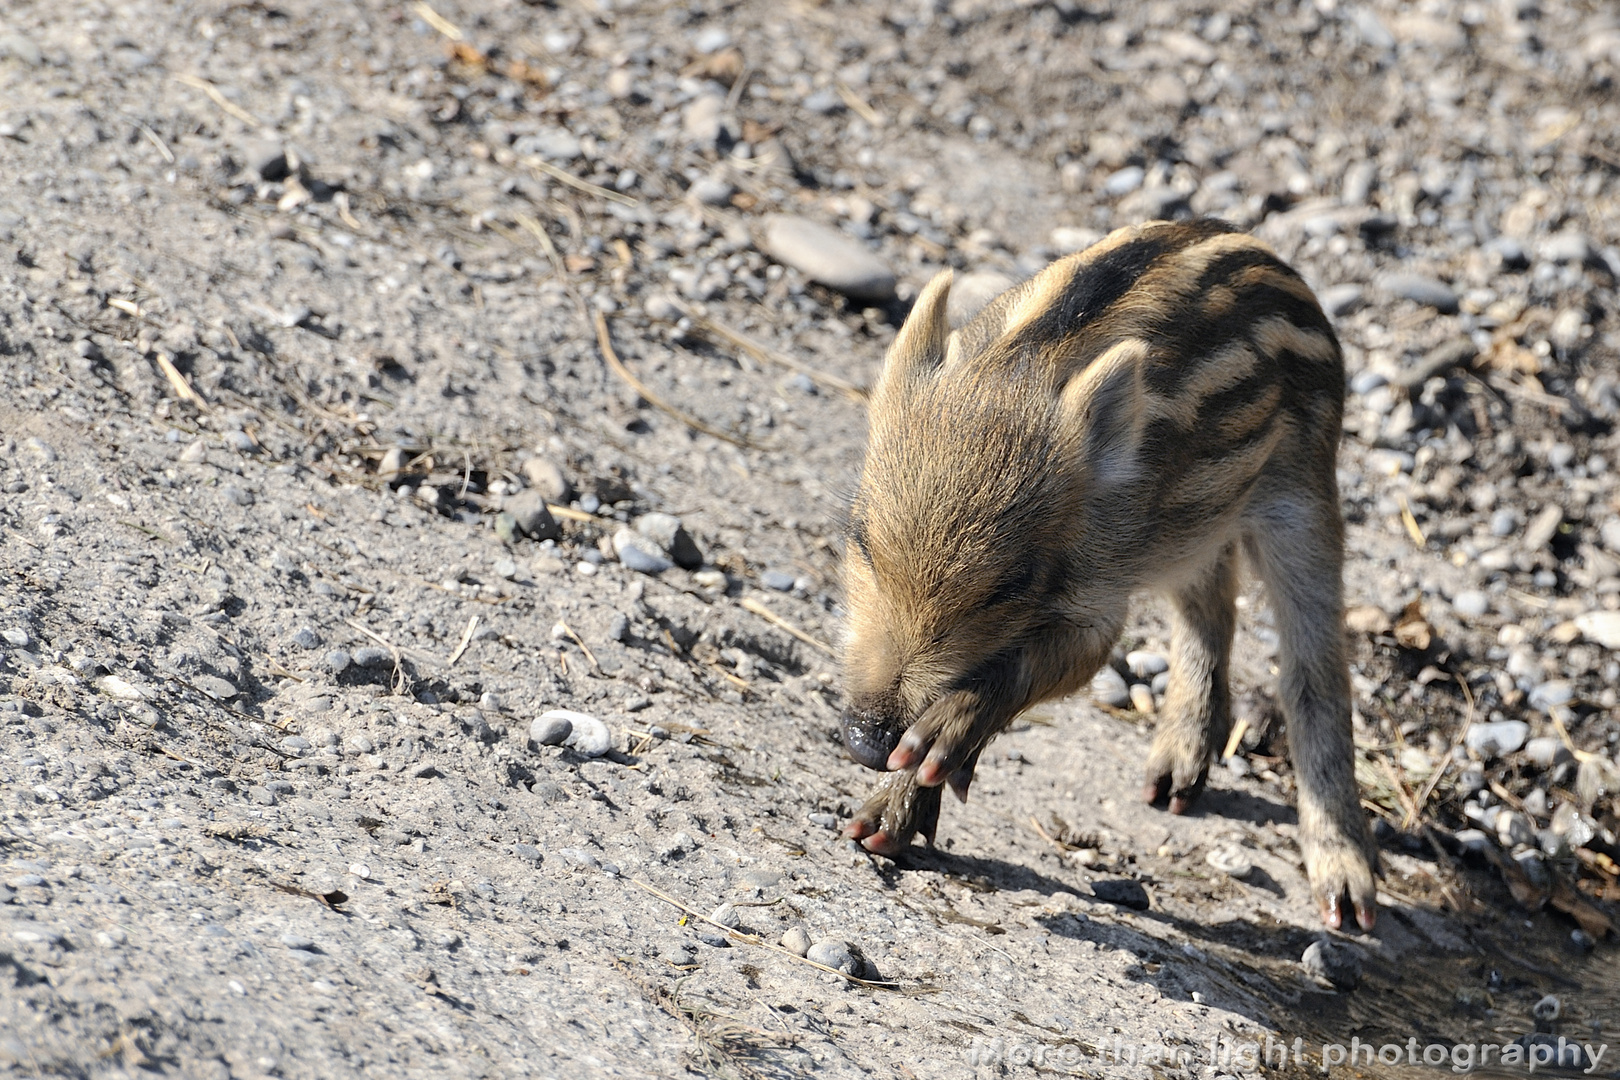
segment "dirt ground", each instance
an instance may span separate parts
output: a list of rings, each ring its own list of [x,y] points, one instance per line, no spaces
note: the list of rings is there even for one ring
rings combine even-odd
[[[1620,317],[1620,16],[1602,2],[1058,2],[757,3],[8,0],[0,19],[0,1067],[18,1076],[341,1077],[1224,1075],[1255,1072],[1253,1044],[1302,1042],[1274,1072],[1314,1076],[1328,1044],[1399,1045],[1365,1075],[1415,1073],[1424,1048],[1590,1044],[1568,1072],[1620,1076],[1620,978],[1610,920],[1620,911]],[[1237,677],[1244,729],[1195,814],[1176,820],[1136,799],[1166,624],[1149,600],[1121,645],[1112,686],[1030,713],[984,755],[969,805],[947,804],[937,847],[876,858],[838,835],[876,778],[844,757],[838,727],[841,518],[865,438],[861,397],[918,288],[945,266],[979,302],[1119,224],[1215,213],[1263,236],[1317,288],[1342,335],[1350,377],[1343,459],[1360,778],[1385,867],[1375,934],[1331,935],[1319,926],[1295,845],[1291,777],[1269,697],[1277,639],[1259,589],[1245,593]],[[564,746],[536,743],[556,709],[582,714]],[[777,214],[825,226],[793,239]]]

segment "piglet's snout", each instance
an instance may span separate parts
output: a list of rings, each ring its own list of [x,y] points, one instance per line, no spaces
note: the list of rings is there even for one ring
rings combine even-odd
[[[852,759],[869,768],[880,771],[886,771],[888,758],[902,737],[906,726],[894,718],[864,709],[852,709],[844,715],[843,728],[845,745]]]

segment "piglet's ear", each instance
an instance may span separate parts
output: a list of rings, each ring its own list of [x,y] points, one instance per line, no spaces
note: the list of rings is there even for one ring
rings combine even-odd
[[[949,331],[946,312],[948,296],[953,280],[952,270],[945,270],[934,277],[922,292],[888,352],[878,383],[877,394],[896,388],[915,375],[938,367],[944,359]]]

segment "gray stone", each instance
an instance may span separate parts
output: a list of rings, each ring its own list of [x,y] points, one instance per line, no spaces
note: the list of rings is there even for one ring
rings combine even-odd
[[[1491,844],[1491,838],[1487,833],[1479,829],[1461,829],[1454,834],[1454,838],[1460,847],[1466,852],[1476,854],[1483,854]]]
[[[1515,719],[1492,722],[1477,722],[1469,726],[1464,736],[1464,744],[1467,749],[1487,758],[1503,754],[1513,753],[1523,747],[1529,736],[1530,729],[1527,723]]]
[[[1123,709],[1130,706],[1131,702],[1129,688],[1124,678],[1110,665],[1105,665],[1094,677],[1091,683],[1091,690],[1095,699],[1102,704],[1115,708]]]
[[[1253,872],[1253,863],[1241,847],[1234,845],[1226,845],[1210,851],[1206,856],[1206,862],[1213,868],[1234,878],[1243,879]]]
[[[236,485],[226,484],[220,488],[222,496],[232,503],[242,507],[252,506],[256,500],[251,492]]]
[[[1009,275],[995,271],[977,271],[957,275],[953,281],[947,304],[947,321],[952,328],[958,328],[966,324],[997,296],[1016,285],[1017,281]]]
[[[729,46],[732,41],[731,33],[725,28],[720,26],[712,26],[699,31],[694,37],[692,42],[694,50],[701,54],[709,54],[717,52]]]
[[[1568,705],[1576,697],[1574,684],[1568,680],[1554,679],[1542,683],[1530,689],[1527,699],[1532,706],[1546,712],[1555,707]]]
[[[859,978],[864,967],[858,949],[850,943],[842,940],[829,938],[817,942],[810,946],[805,955],[812,962]]]
[[[1326,982],[1341,991],[1353,990],[1362,978],[1363,960],[1360,950],[1348,944],[1324,938],[1313,942],[1305,951],[1301,959],[1301,964],[1308,975]]]
[[[281,943],[289,949],[301,951],[317,951],[313,939],[296,933],[289,932],[281,935]]]
[[[540,719],[559,718],[568,720],[572,729],[561,743],[583,756],[593,758],[606,754],[612,748],[612,735],[606,724],[592,715],[570,710],[553,710],[544,714]]]
[[[800,271],[807,277],[858,300],[885,302],[895,297],[894,273],[882,259],[862,244],[832,228],[799,216],[777,214],[767,217],[763,227],[763,245],[773,258]]]
[[[783,934],[780,943],[782,947],[801,957],[806,957],[812,946],[811,938],[805,928],[799,925],[790,926]]]
[[[1128,668],[1138,679],[1147,680],[1160,673],[1168,670],[1168,658],[1161,653],[1147,650],[1136,650],[1126,654],[1125,660]]]
[[[560,534],[560,527],[547,507],[545,495],[535,488],[529,488],[507,499],[503,507],[504,511],[512,515],[516,529],[524,536],[537,540],[556,539]]]
[[[549,712],[531,722],[528,739],[536,746],[551,746],[560,745],[571,736],[573,725],[569,718],[556,712]]]
[[[332,649],[323,656],[323,665],[335,675],[340,674],[350,666],[352,658],[348,651],[341,649]]]
[[[1545,237],[1537,244],[1537,253],[1540,258],[1551,262],[1572,263],[1585,263],[1591,256],[1592,248],[1586,236],[1578,232],[1566,230]]]
[[[20,627],[12,627],[0,632],[0,636],[10,645],[18,649],[27,648],[30,644],[32,639],[28,631]]]
[[[561,469],[551,460],[541,457],[530,457],[522,463],[521,470],[528,483],[546,501],[557,503],[565,502],[570,493],[570,486]]]
[[[1495,825],[1498,842],[1504,847],[1510,849],[1517,846],[1534,842],[1535,833],[1531,823],[1527,816],[1516,811],[1504,809],[1496,816]]]
[[[728,204],[736,189],[723,178],[712,176],[705,176],[694,182],[689,189],[689,194],[699,202],[706,205],[721,206]]]
[[[776,591],[789,592],[794,588],[796,580],[794,575],[783,570],[768,570],[761,574],[760,582],[763,587]]]
[[[561,128],[551,128],[540,132],[519,137],[512,145],[512,151],[521,156],[536,156],[552,162],[565,163],[579,157],[582,150],[581,141],[573,133]]]
[[[1326,288],[1319,292],[1318,297],[1325,312],[1334,317],[1341,317],[1351,314],[1363,306],[1365,297],[1364,289],[1360,284],[1347,283]]]
[[[728,929],[735,929],[741,925],[741,918],[734,904],[727,902],[719,905],[709,914],[709,919],[712,923],[716,923]]]
[[[1489,597],[1485,592],[1477,590],[1465,590],[1457,593],[1452,599],[1452,606],[1458,615],[1468,618],[1477,618],[1484,615],[1488,612],[1490,605]]]
[[[634,523],[636,532],[655,543],[679,566],[686,569],[696,569],[703,564],[703,553],[687,531],[679,517],[662,512],[651,512],[640,516]]]
[[[237,696],[239,691],[235,685],[221,677],[210,675],[200,675],[193,680],[193,684],[196,688],[215,700],[228,700]]]
[[[29,38],[18,32],[0,33],[0,59],[12,58],[27,66],[37,67],[43,63],[43,54],[39,47]]]
[[[685,135],[690,141],[703,147],[712,147],[719,141],[724,129],[723,115],[726,103],[725,98],[717,94],[705,93],[695,98],[686,105],[682,113],[682,128]]]
[[[1106,195],[1117,197],[1131,193],[1141,186],[1145,177],[1145,171],[1141,166],[1128,165],[1112,173],[1104,180],[1103,190]]]
[[[618,529],[612,540],[613,548],[621,563],[628,568],[646,574],[655,575],[671,569],[674,564],[654,542],[627,527]]]
[[[393,655],[389,650],[375,646],[363,646],[353,650],[351,656],[351,663],[361,667],[377,667],[392,663]]]
[[[800,105],[807,111],[819,115],[828,115],[842,111],[846,108],[846,104],[840,95],[831,88],[825,88],[811,93],[804,98]]]
[[[1394,36],[1370,7],[1357,6],[1350,13],[1350,18],[1363,42],[1376,52],[1383,53],[1392,53],[1397,45]]]
[[[1102,239],[1103,234],[1095,230],[1079,227],[1062,226],[1052,230],[1050,237],[1050,245],[1061,255],[1069,255],[1085,250]]]
[[[1600,645],[1606,649],[1620,651],[1620,611],[1590,611],[1577,616],[1573,621],[1585,639]]]
[[[320,645],[321,640],[316,631],[312,628],[305,626],[295,630],[291,637],[292,643],[303,649],[314,649]]]
[[[1411,300],[1417,303],[1432,307],[1443,314],[1455,314],[1459,308],[1459,299],[1454,290],[1443,281],[1422,275],[1401,272],[1388,274],[1381,278],[1379,284],[1384,291],[1394,297]]]

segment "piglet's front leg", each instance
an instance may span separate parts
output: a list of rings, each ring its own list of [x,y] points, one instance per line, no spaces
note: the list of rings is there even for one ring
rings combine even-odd
[[[846,837],[859,840],[868,851],[892,857],[910,845],[914,836],[920,831],[930,846],[934,844],[941,805],[942,785],[922,786],[915,770],[892,772],[874,791],[844,831]],[[949,775],[949,785],[964,802],[979,755],[975,750],[967,762]]]
[[[912,770],[887,774],[843,832],[846,837],[860,841],[867,850],[877,854],[893,857],[910,845],[914,836],[920,831],[931,846],[934,842],[941,805],[941,787],[920,787]]]

